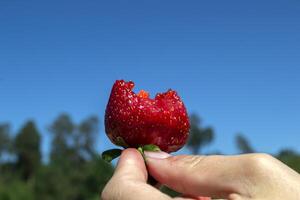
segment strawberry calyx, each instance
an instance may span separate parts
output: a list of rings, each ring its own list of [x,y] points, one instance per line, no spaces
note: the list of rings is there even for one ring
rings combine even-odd
[[[122,151],[122,149],[117,149],[113,148],[115,149],[110,149],[103,152],[101,156],[103,160],[109,163],[116,158],[117,158],[121,155]],[[151,144],[147,145],[141,146],[137,148],[136,148],[141,154],[145,160],[144,152],[146,151],[150,151],[155,152],[161,151],[159,147],[155,145]]]

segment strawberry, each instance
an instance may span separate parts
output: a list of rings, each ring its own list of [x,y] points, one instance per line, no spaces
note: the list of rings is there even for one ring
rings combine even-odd
[[[149,93],[143,90],[136,94],[132,91],[134,84],[132,81],[126,82],[123,80],[117,80],[113,86],[106,109],[105,116],[105,130],[110,140],[115,144],[124,148],[131,147],[138,148],[145,145],[155,145],[165,152],[174,152],[181,148],[186,142],[188,137],[190,125],[186,109],[182,101],[176,92],[171,89],[164,93],[158,93],[153,100],[149,97]]]

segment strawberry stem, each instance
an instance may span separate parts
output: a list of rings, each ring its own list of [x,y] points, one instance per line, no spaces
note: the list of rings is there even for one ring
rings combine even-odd
[[[120,156],[122,152],[122,150],[120,149],[109,149],[111,150],[107,150],[102,153],[102,159],[107,162],[111,162],[114,159]],[[160,148],[158,146],[151,144],[147,145],[146,145],[138,147],[137,149],[141,154],[143,158],[145,163],[146,163],[146,158],[144,154],[145,151],[151,151],[155,152],[160,151]],[[150,174],[148,177],[147,183],[153,186],[157,186],[158,185],[158,181],[156,181]],[[146,166],[147,168],[147,165]],[[148,168],[147,169],[148,171]]]
[[[141,154],[142,155],[145,162],[145,165],[146,163],[146,158],[144,154],[145,151],[152,151],[154,152],[161,151],[159,147],[155,145],[151,144],[147,145],[146,145],[138,147],[137,149]],[[147,183],[153,186],[157,186],[159,184],[157,180],[155,179],[149,174],[148,177]],[[148,172],[147,164],[146,166]]]

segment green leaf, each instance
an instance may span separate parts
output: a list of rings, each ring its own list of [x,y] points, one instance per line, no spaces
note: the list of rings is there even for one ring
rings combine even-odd
[[[147,145],[146,145],[142,147],[143,151],[151,151],[156,152],[161,151],[159,147],[155,145],[151,144]]]
[[[137,149],[141,154],[145,153],[143,151],[143,148],[142,147],[138,147]]]
[[[102,159],[106,161],[106,162],[110,162],[114,159],[120,156],[122,151],[121,149],[109,149],[111,150],[107,150],[102,153]]]

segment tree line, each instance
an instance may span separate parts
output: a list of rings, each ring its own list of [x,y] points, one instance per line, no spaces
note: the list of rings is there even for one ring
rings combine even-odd
[[[70,199],[78,200],[89,199],[87,200],[99,199],[99,193],[111,176],[113,172],[113,167],[100,159],[94,147],[95,139],[98,133],[99,119],[94,116],[90,116],[78,124],[74,123],[68,114],[60,114],[48,128],[48,131],[52,139],[51,141],[49,162],[42,162],[41,145],[42,135],[38,129],[34,121],[27,121],[16,134],[11,133],[9,124],[0,124],[0,200],[17,200],[21,199],[25,200],[38,199],[48,200],[53,199],[61,200]]]

